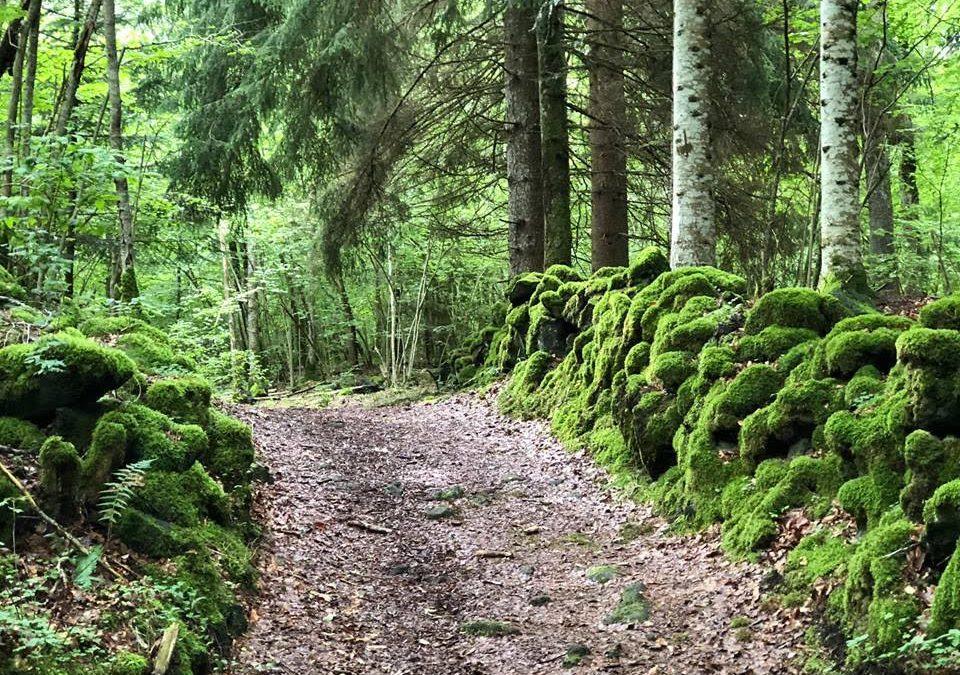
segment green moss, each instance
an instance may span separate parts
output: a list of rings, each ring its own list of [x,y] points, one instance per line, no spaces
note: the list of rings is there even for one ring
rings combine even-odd
[[[106,393],[119,387],[132,377],[135,371],[134,363],[120,351],[99,346],[90,340],[65,333],[56,333],[29,344],[19,344],[0,349],[0,414],[31,420],[48,418],[57,408],[90,405]]]
[[[81,461],[74,446],[59,437],[55,436],[46,440],[41,448],[39,455],[41,493],[44,501],[54,517],[63,520],[72,519],[76,513],[78,492],[80,485]]]
[[[696,372],[697,363],[695,355],[689,352],[676,351],[678,352],[667,352],[660,355],[651,363],[649,370],[649,379],[651,383],[665,390],[674,391],[688,378]]]
[[[931,610],[931,618],[928,628],[928,635],[932,637],[940,636],[950,630],[960,628],[960,547],[953,554],[937,585]]]
[[[162,330],[151,326],[142,320],[129,316],[108,316],[92,318],[84,321],[77,327],[83,334],[89,337],[97,338],[122,335],[132,333],[142,333],[156,342],[169,345],[168,338]]]
[[[920,314],[920,324],[926,328],[960,330],[960,294],[955,294],[940,299],[929,304],[922,308]]]
[[[87,503],[96,503],[101,492],[116,470],[123,465],[127,455],[128,437],[126,428],[120,424],[103,419],[95,428],[91,444],[82,459],[82,496]]]
[[[207,465],[208,453],[208,439],[202,428],[195,425],[182,425],[174,422],[164,414],[139,404],[129,404],[121,410],[109,413],[103,417],[102,421],[114,423],[125,428],[127,435],[127,461],[134,462],[149,459],[154,461],[152,468],[156,470],[181,471],[188,469],[199,457]]]
[[[545,276],[556,278],[565,283],[575,282],[579,282],[583,281],[583,276],[571,267],[566,265],[556,264],[547,268],[544,272]]]
[[[654,247],[647,247],[640,251],[628,268],[627,274],[631,286],[641,288],[650,284],[662,274],[669,270],[669,261],[661,249]]]
[[[618,566],[614,565],[599,565],[587,569],[585,575],[588,580],[594,583],[603,585],[612,581],[619,576],[620,570]]]
[[[757,335],[767,328],[773,326],[808,329],[821,335],[825,334],[834,324],[849,314],[834,297],[806,288],[786,288],[773,291],[761,297],[747,315],[744,330],[749,335]]]
[[[185,550],[187,546],[180,536],[179,528],[172,524],[144,513],[133,507],[124,509],[118,521],[113,528],[114,537],[135,551],[142,554],[156,558],[171,558]]]
[[[842,485],[837,495],[837,499],[843,509],[853,516],[859,527],[864,528],[877,523],[889,504],[885,499],[873,476],[865,475],[848,481]]]
[[[785,576],[789,588],[806,589],[810,587],[819,579],[831,578],[842,573],[854,547],[843,539],[824,530],[820,530],[804,537],[788,555]]]
[[[207,435],[209,439],[209,451],[201,456],[203,465],[227,487],[241,484],[247,481],[250,469],[255,459],[255,452],[250,428],[243,423],[226,416],[215,410],[211,410]]]
[[[143,484],[136,489],[134,505],[142,511],[166,521],[188,527],[195,527],[201,522],[201,518],[211,517],[222,523],[229,519],[229,509],[226,495],[220,485],[210,477],[199,463],[195,463],[188,472],[180,473],[161,471],[151,471],[146,474]]]
[[[640,375],[649,364],[650,352],[650,345],[644,341],[633,346],[627,354],[624,364],[625,371],[629,375]]]
[[[646,621],[650,616],[651,605],[645,594],[644,584],[636,583],[627,586],[623,591],[617,605],[612,612],[604,618],[604,624],[637,624]]]
[[[791,461],[780,479],[767,490],[759,489],[732,510],[729,519],[724,523],[722,541],[725,548],[736,556],[746,556],[769,545],[776,536],[778,530],[776,522],[782,512],[790,508],[812,505],[815,512],[825,513],[842,480],[842,461],[834,454],[819,459],[807,456],[797,457]]]
[[[549,316],[555,319],[562,318],[563,309],[567,301],[556,291],[548,291],[540,296],[540,303],[545,309]]]
[[[112,657],[106,665],[106,670],[104,675],[146,675],[149,668],[149,662],[146,657],[136,654],[128,652],[120,652]]]
[[[743,419],[758,409],[768,404],[782,385],[782,380],[777,371],[768,365],[758,364],[744,368],[727,386],[712,391],[705,403],[707,428],[711,433],[724,432],[733,432],[735,438]]]
[[[538,273],[527,273],[515,277],[510,283],[505,295],[512,307],[516,308],[528,303],[539,285],[543,275]]]
[[[903,333],[896,342],[898,360],[910,366],[922,368],[927,367],[942,371],[949,371],[960,367],[960,331],[943,329],[915,328]]]
[[[747,361],[763,361],[770,362],[775,361],[795,347],[808,341],[818,339],[819,334],[807,328],[797,328],[774,326],[766,327],[756,335],[745,335],[739,342],[738,348],[740,359]]]
[[[147,391],[145,401],[148,406],[181,423],[195,424],[204,427],[209,423],[209,411],[212,394],[210,384],[198,376],[163,379],[151,385]]]
[[[949,480],[955,477],[944,470],[945,458],[944,443],[937,437],[924,430],[916,430],[906,437],[903,452],[904,461],[909,471],[909,481],[900,496],[900,503],[906,515],[914,521],[921,521],[923,514],[924,504],[933,494],[939,483],[944,480]]]
[[[706,382],[733,376],[737,371],[736,356],[733,350],[726,346],[707,345],[700,353],[698,364],[698,373]]]
[[[881,394],[884,389],[885,384],[882,378],[882,373],[871,365],[860,368],[846,386],[844,390],[844,400],[848,407],[854,408],[871,403]]]
[[[936,561],[942,561],[952,554],[960,535],[960,479],[955,479],[937,487],[933,494],[926,502],[923,508],[923,520],[926,526],[925,539],[932,559]]]
[[[906,581],[904,571],[906,556],[916,538],[916,526],[901,517],[896,511],[884,516],[879,525],[868,532],[848,562],[848,574],[838,600],[846,627],[852,634],[867,633],[873,645],[884,651],[895,649],[902,643],[902,636],[915,620],[919,610],[915,599],[903,591]]]
[[[32,452],[39,451],[46,438],[37,426],[27,421],[9,417],[0,417],[0,445],[11,447]]]

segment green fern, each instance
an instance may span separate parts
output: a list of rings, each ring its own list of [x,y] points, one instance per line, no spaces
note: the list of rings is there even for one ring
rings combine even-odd
[[[145,474],[155,460],[149,459],[124,466],[116,472],[113,482],[107,483],[101,494],[98,506],[100,522],[108,527],[108,538],[113,527],[128,507],[134,496],[135,489],[143,484]]]

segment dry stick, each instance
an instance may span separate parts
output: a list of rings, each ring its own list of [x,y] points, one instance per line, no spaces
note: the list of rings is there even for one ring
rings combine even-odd
[[[169,669],[173,656],[180,628],[179,623],[174,622],[164,631],[152,673],[155,675],[165,675]]]
[[[85,545],[63,527],[53,518],[42,510],[30,492],[2,461],[0,461],[0,470],[22,494],[27,503],[43,521],[53,528],[83,555],[89,555],[90,551]],[[126,578],[109,564],[105,557],[101,557],[100,561],[106,569],[118,579],[126,581]],[[11,452],[24,452],[14,448],[0,445],[0,450]]]
[[[385,527],[363,521],[356,520],[352,520],[345,523],[350,527],[379,534],[390,534],[394,531]]]

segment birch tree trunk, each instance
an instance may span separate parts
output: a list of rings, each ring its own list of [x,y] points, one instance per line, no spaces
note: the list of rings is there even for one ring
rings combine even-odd
[[[121,168],[115,180],[120,226],[120,294],[119,299],[123,302],[129,302],[139,296],[134,264],[135,253],[133,216],[130,201],[128,181],[123,169],[125,162],[123,151],[122,97],[121,93],[119,60],[117,48],[115,0],[103,0],[104,18],[104,31],[106,44],[108,93],[110,104],[110,139],[117,161]]]
[[[589,135],[591,159],[591,211],[592,266],[594,270],[607,266],[626,266],[629,261],[626,140],[628,131],[624,85],[623,48],[623,0],[587,0],[588,28],[590,112]]]
[[[544,226],[540,115],[539,105],[537,41],[534,30],[537,4],[532,0],[509,0],[504,15],[506,126],[507,147],[506,152],[508,188],[509,247],[510,271],[511,275],[544,269]]]
[[[714,186],[709,119],[709,92],[711,73],[710,0],[674,0],[673,96],[673,199],[671,233],[671,266],[675,268],[716,264],[716,232]]]
[[[567,112],[567,70],[564,40],[564,8],[562,0],[557,4],[547,3],[541,13],[538,25],[540,104],[542,139],[542,167],[545,228],[545,266],[571,263],[572,243],[570,204],[569,135]]]
[[[858,291],[868,291],[864,266],[859,217],[860,206],[859,179],[860,170],[857,135],[859,121],[857,63],[857,0],[821,0],[821,62],[820,69],[821,119],[821,286],[837,283]]]

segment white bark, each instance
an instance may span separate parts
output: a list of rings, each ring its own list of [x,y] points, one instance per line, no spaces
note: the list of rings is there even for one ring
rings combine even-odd
[[[691,266],[716,264],[716,233],[713,171],[709,119],[709,89],[711,73],[710,0],[674,0],[673,101],[673,199],[671,238],[671,264],[674,268]]]
[[[857,22],[858,0],[821,0],[821,65],[820,80],[821,102],[821,243],[822,253],[820,283],[860,284],[864,280],[860,221],[859,159],[858,138]]]

